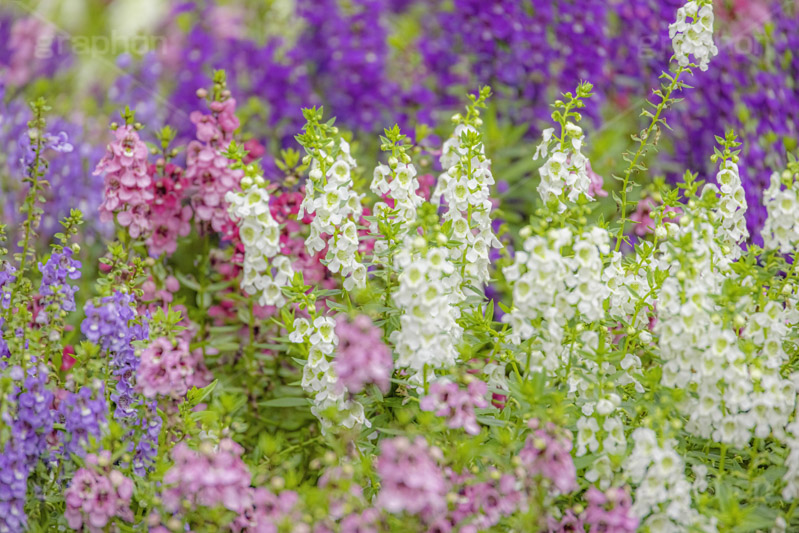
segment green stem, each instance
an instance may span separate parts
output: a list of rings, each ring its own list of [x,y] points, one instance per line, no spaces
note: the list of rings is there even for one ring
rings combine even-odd
[[[623,240],[625,225],[628,220],[627,215],[627,195],[631,177],[637,169],[639,160],[646,151],[653,132],[660,122],[660,117],[667,105],[671,100],[671,94],[680,86],[679,79],[685,69],[679,66],[670,84],[665,90],[665,93],[660,93],[661,100],[652,119],[651,123],[645,132],[640,138],[638,148],[625,171],[621,195],[621,202],[620,204],[621,216],[620,226],[617,232],[616,237],[615,251],[619,251]]]

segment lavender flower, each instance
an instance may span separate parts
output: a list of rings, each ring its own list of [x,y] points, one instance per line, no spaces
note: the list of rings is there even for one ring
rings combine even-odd
[[[64,443],[64,451],[69,454],[84,455],[91,437],[99,439],[101,435],[101,428],[106,425],[107,406],[104,394],[104,386],[101,385],[97,391],[89,387],[82,387],[79,392],[75,393],[68,392],[58,407],[58,414],[64,425],[64,435],[69,437],[69,441]]]
[[[81,262],[73,258],[73,250],[69,247],[60,252],[54,252],[45,264],[39,263],[39,269],[42,275],[42,279],[39,293],[43,296],[43,305],[48,306],[53,305],[61,311],[66,312],[76,311],[74,295],[78,287],[68,283],[68,279],[75,280],[81,277]]]

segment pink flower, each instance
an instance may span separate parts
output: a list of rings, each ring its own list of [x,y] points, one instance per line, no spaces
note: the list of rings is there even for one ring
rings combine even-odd
[[[161,337],[154,340],[149,347],[142,352],[141,359],[137,373],[137,387],[145,397],[152,398],[160,395],[177,400],[183,399],[191,387],[203,387],[211,381],[211,374],[205,367],[201,348],[190,352],[188,339],[184,338],[177,339],[174,343],[166,337]]]
[[[108,145],[105,155],[97,165],[94,175],[104,173],[105,188],[103,201],[100,207],[100,220],[111,221],[116,213],[120,225],[127,228],[131,237],[136,239],[150,232],[149,203],[154,197],[151,188],[151,179],[147,171],[147,161],[148,151],[146,145],[140,138],[134,127],[128,124],[117,128],[114,134],[114,141]]]
[[[590,184],[587,192],[588,196],[595,197],[608,197],[608,192],[603,189],[604,181],[603,177],[594,172],[589,161],[587,163],[586,168],[588,176],[590,180]]]
[[[183,442],[178,443],[171,451],[174,464],[164,475],[163,482],[166,487],[162,495],[164,506],[170,513],[177,513],[183,510],[183,502],[188,502],[191,508],[200,507],[214,508],[223,507],[237,513],[242,513],[253,505],[255,495],[250,488],[251,475],[246,465],[241,459],[243,448],[229,439],[223,439],[215,450],[211,444],[204,444],[199,452],[192,450]]]
[[[533,420],[528,424],[534,431],[527,439],[524,446],[519,454],[519,458],[530,473],[535,476],[540,476],[551,481],[561,495],[577,490],[576,471],[570,452],[572,448],[572,434],[566,430],[561,430],[551,423],[547,423],[544,428],[540,428],[538,420]]]
[[[112,523],[115,517],[132,523],[134,517],[130,507],[130,501],[133,491],[133,482],[119,472],[110,468],[110,453],[104,450],[99,457],[90,453],[86,458],[86,467],[78,469],[65,493],[65,517],[70,528],[78,530],[85,526],[85,530],[94,533],[103,532],[108,524]],[[106,465],[100,468],[100,464]]]
[[[374,326],[370,318],[365,315],[359,315],[351,322],[342,317],[337,321],[336,332],[339,338],[339,343],[334,362],[335,371],[340,383],[352,394],[361,392],[367,384],[373,383],[384,393],[388,392],[390,385],[390,379],[393,368],[393,360],[390,349],[386,346],[382,339],[382,330]]]
[[[583,517],[585,524],[589,526],[589,531],[603,531],[621,533],[634,533],[639,525],[639,519],[633,515],[631,508],[632,502],[629,493],[624,488],[611,488],[603,492],[594,487],[590,487],[586,493],[585,497],[588,503]]]
[[[153,199],[149,207],[149,215],[152,231],[147,240],[148,247],[151,255],[157,257],[163,253],[172,254],[177,248],[177,237],[182,236],[187,236],[191,230],[190,222],[192,214],[190,206],[182,204],[183,195],[187,186],[187,181],[183,174],[183,170],[172,164],[166,164],[163,168],[163,175],[159,176],[158,166],[152,164],[149,168],[149,172],[153,177]]]
[[[419,436],[412,442],[404,437],[383,440],[380,444],[380,455],[376,462],[377,472],[381,479],[381,485],[377,500],[377,506],[391,513],[405,512],[418,515],[424,520],[430,522],[446,510],[447,483],[437,463],[437,459],[441,458],[441,451],[437,448],[429,446],[423,437]]]
[[[487,386],[484,381],[476,380],[471,381],[466,391],[462,391],[456,383],[437,382],[430,385],[430,393],[421,399],[420,406],[423,411],[433,411],[436,415],[448,418],[448,427],[454,429],[463,427],[467,434],[476,435],[480,432],[480,427],[477,422],[474,408],[488,408],[488,402],[484,399],[487,392]]]
[[[654,199],[650,197],[646,197],[641,199],[637,205],[636,210],[630,217],[630,220],[637,223],[632,230],[637,236],[642,237],[654,231],[655,223],[651,216],[651,212],[657,205]],[[663,221],[673,222],[677,220],[678,216],[682,212],[680,208],[676,207],[667,207],[665,212],[673,215],[669,217],[664,216]]]

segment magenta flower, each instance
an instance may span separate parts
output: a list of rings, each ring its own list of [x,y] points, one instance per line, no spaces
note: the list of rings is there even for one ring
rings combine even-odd
[[[384,393],[388,392],[390,385],[390,379],[393,368],[393,359],[390,350],[382,340],[382,330],[374,326],[370,318],[365,315],[359,315],[351,322],[342,317],[336,323],[336,333],[339,338],[339,343],[334,362],[335,371],[340,383],[352,394],[361,392],[367,384],[373,383]]]

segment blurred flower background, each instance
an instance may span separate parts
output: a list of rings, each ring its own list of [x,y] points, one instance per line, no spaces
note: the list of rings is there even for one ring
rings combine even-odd
[[[376,142],[357,148],[373,156],[378,153],[377,134],[399,117],[401,126],[434,150],[465,93],[487,83],[495,92],[487,118],[487,144],[494,161],[503,216],[511,224],[528,216],[538,178],[529,156],[550,114],[549,102],[584,79],[594,84],[595,94],[586,109],[591,164],[609,192],[617,186],[608,173],[630,142],[625,132],[634,131],[642,102],[656,86],[672,52],[666,24],[682,3],[672,0],[495,0],[285,0],[251,1],[70,0],[66,1],[6,1],[0,10],[0,68],[2,83],[0,142],[1,221],[15,221],[22,192],[19,164],[28,114],[26,101],[45,95],[54,107],[53,131],[65,131],[72,149],[51,158],[51,186],[44,226],[52,233],[71,205],[85,210],[89,235],[110,231],[95,215],[101,202],[101,177],[90,172],[102,156],[106,123],[128,104],[151,133],[166,124],[176,127],[180,141],[190,139],[194,131],[189,115],[203,106],[196,89],[210,85],[214,69],[225,68],[251,154],[262,154],[267,174],[280,175],[272,162],[282,148],[297,147],[294,138],[303,122],[300,108],[319,104],[344,127]],[[794,0],[720,0],[716,4],[719,55],[708,72],[698,72],[688,83],[696,87],[672,114],[677,143],[660,145],[666,152],[645,178],[675,180],[674,169],[690,168],[707,179],[715,134],[733,126],[744,142],[741,175],[749,206],[747,224],[755,240],[765,217],[761,197],[771,171],[785,164],[783,154],[796,147],[799,106],[798,8]],[[653,202],[643,186],[641,210]]]

